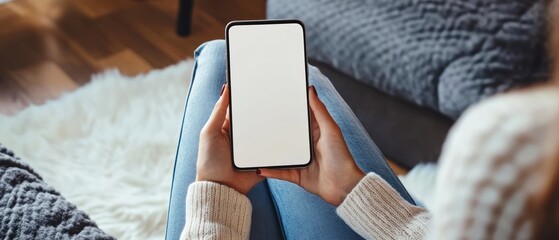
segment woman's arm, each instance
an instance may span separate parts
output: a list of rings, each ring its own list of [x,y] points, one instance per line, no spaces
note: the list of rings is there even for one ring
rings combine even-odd
[[[229,105],[229,89],[223,85],[222,93],[200,135],[197,164],[196,181],[189,186],[186,203],[186,222],[180,239],[248,239],[250,230],[251,211],[252,211],[250,202],[246,195],[257,183],[264,179],[253,172],[243,172],[235,171],[231,163],[229,132],[229,119],[227,115],[227,109]]]
[[[444,146],[440,161],[437,189],[435,198],[437,202],[430,213],[423,209],[412,206],[405,201],[383,180],[374,174],[367,175],[351,192],[337,210],[338,214],[358,233],[367,238],[388,239],[420,239],[426,236],[430,239],[529,239],[531,233],[529,201],[541,183],[541,165],[553,148],[549,134],[555,134],[558,120],[559,92],[552,88],[539,88],[501,95],[483,102],[468,110],[452,129]]]

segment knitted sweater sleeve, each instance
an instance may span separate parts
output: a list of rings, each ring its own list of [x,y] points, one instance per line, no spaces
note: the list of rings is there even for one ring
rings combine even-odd
[[[559,93],[553,89],[537,89],[525,92],[505,94],[479,104],[466,112],[449,134],[441,155],[437,186],[432,186],[436,188],[435,203],[431,213],[407,203],[396,191],[376,174],[370,173],[354,188],[337,210],[338,215],[353,229],[362,236],[369,239],[529,239],[531,233],[529,199],[534,194],[535,186],[541,185],[541,166],[555,147],[551,144],[556,142],[559,102]]]
[[[252,205],[247,197],[233,189],[221,184],[210,182],[195,182],[190,185],[188,190],[186,202],[186,221],[185,226],[181,235],[181,240],[192,239],[249,239],[251,220]]]
[[[409,203],[398,194],[388,183],[375,173],[369,173],[366,177],[362,179],[354,189],[348,195],[342,204],[337,209],[338,215],[355,231],[363,237],[367,239],[422,239],[427,228],[427,225],[431,217],[429,212],[423,208],[417,207]]]

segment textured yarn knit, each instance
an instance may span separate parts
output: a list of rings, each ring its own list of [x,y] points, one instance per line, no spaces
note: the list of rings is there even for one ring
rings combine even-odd
[[[56,190],[45,183],[42,179],[32,168],[17,157],[10,151],[0,144],[0,239],[115,239],[102,231],[88,215],[62,197]]]
[[[547,79],[546,63],[545,32],[545,0],[349,0],[267,0],[267,17],[273,19],[299,19],[305,23],[307,51],[310,58],[326,63],[362,82],[391,95],[397,96],[438,111],[452,118],[457,118],[467,107],[481,99],[512,88]]]
[[[554,88],[535,88],[527,91],[510,93],[495,97],[480,104],[467,111],[450,133],[441,157],[437,188],[438,192],[432,212],[409,204],[386,182],[374,173],[369,173],[352,191],[337,209],[338,215],[356,232],[368,239],[529,239],[531,232],[531,213],[527,207],[527,202],[541,184],[541,164],[555,148],[552,143],[557,140],[559,117],[559,90]],[[247,197],[223,185],[207,182],[195,182],[189,187],[186,204],[187,221],[181,239],[249,239],[251,206]]]

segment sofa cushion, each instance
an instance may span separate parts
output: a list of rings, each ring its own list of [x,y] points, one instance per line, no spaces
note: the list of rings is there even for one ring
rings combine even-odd
[[[545,9],[543,1],[531,0],[371,0],[308,0],[302,1],[280,0],[268,0],[268,18],[294,18],[302,20],[305,24],[307,33],[307,44],[309,57],[326,63],[355,78],[384,92],[436,110],[452,118],[457,118],[465,108],[483,98],[505,90],[545,79],[545,61],[543,14]]]

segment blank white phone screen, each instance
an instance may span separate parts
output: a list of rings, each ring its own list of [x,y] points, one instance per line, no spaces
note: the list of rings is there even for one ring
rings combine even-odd
[[[233,161],[237,168],[275,167],[299,166],[309,163],[311,155],[307,91],[306,63],[304,33],[303,27],[296,23],[262,24],[233,25],[228,28],[228,52],[229,76],[231,91],[231,118]]]

